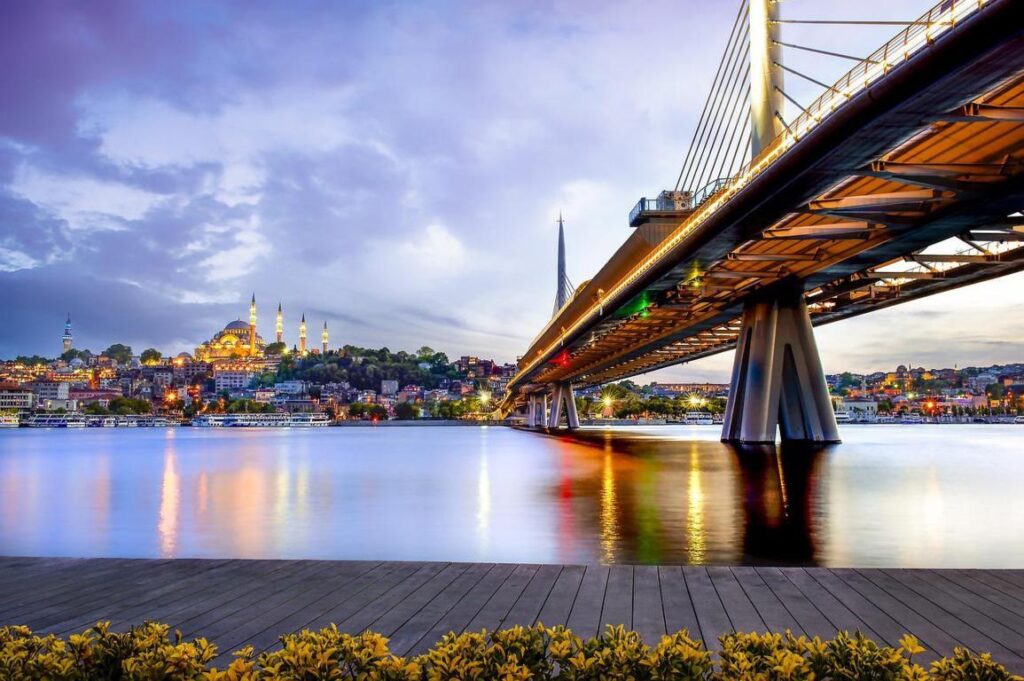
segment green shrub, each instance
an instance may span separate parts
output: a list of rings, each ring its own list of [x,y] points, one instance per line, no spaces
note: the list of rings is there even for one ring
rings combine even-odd
[[[164,624],[149,622],[123,633],[111,632],[107,622],[65,639],[50,635],[40,636],[21,626],[0,627],[0,681],[524,681],[531,680],[588,681],[627,679],[638,681],[1002,681],[1023,681],[987,656],[957,648],[953,656],[933,662],[929,671],[912,660],[923,648],[913,636],[904,636],[898,648],[880,646],[861,634],[841,633],[829,641],[783,634],[734,633],[723,636],[717,658],[684,630],[662,638],[654,648],[645,645],[637,632],[610,626],[600,636],[584,641],[564,627],[517,627],[496,631],[446,635],[425,654],[407,659],[391,654],[386,637],[370,632],[354,635],[339,632],[335,626],[281,636],[279,649],[257,655],[250,646],[234,653],[234,658],[225,668],[210,667],[219,650],[203,638],[187,641]]]

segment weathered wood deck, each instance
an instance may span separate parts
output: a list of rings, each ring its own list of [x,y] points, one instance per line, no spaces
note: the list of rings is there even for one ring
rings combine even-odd
[[[540,621],[551,625],[565,623],[581,636],[594,635],[606,624],[623,624],[638,630],[649,643],[665,632],[685,628],[715,649],[718,635],[735,629],[753,631],[773,630],[831,637],[838,630],[858,630],[893,646],[906,631],[915,634],[929,650],[924,660],[951,653],[955,645],[989,653],[1018,674],[1024,670],[1024,570],[908,570],[730,567],[536,565],[336,561],[160,560],[0,558],[0,624],[25,624],[40,632],[68,634],[107,618],[119,629],[148,618],[168,622],[188,637],[207,636],[225,653],[251,643],[258,650],[274,646],[280,633],[334,623],[350,633],[372,628],[390,637],[393,650],[400,654],[420,653],[448,631],[488,629]]]

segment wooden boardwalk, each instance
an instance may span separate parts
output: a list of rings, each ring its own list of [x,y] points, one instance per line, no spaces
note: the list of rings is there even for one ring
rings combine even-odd
[[[715,649],[718,635],[732,630],[793,632],[830,637],[839,630],[860,631],[893,646],[906,631],[915,634],[929,650],[924,660],[951,653],[956,645],[988,653],[1017,673],[1024,671],[1024,570],[902,570],[746,567],[603,566],[336,561],[164,560],[0,558],[0,624],[27,624],[37,631],[68,635],[104,618],[120,628],[149,619],[164,621],[181,630],[186,637],[207,636],[225,653],[217,662],[223,666],[230,651],[251,643],[258,650],[273,647],[281,633],[335,623],[349,633],[371,629],[389,636],[396,654],[419,654],[447,632],[535,623],[566,624],[583,637],[594,635],[608,623],[636,628],[650,644],[666,632],[685,628]]]

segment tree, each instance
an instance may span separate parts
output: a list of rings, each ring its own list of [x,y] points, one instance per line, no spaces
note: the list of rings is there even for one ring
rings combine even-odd
[[[420,407],[414,403],[410,402],[403,402],[395,405],[395,415],[398,420],[411,420],[419,418],[420,414]]]
[[[285,353],[287,349],[286,343],[282,342],[275,342],[266,346],[265,350],[265,354],[271,356],[279,356]]]
[[[82,361],[86,361],[91,357],[91,353],[87,350],[72,348],[61,354],[60,358],[68,363],[74,359],[81,359]]]
[[[101,354],[113,360],[117,361],[118,364],[128,364],[132,357],[132,351],[131,347],[123,344],[118,343],[110,346]]]
[[[111,413],[120,415],[135,414],[146,414],[151,413],[152,409],[151,403],[148,400],[123,397],[118,397],[111,400],[108,405],[108,409]]]
[[[99,402],[92,402],[84,406],[83,412],[88,415],[107,415],[110,413],[108,409],[99,404]]]
[[[141,352],[140,359],[143,364],[154,364],[159,363],[162,358],[162,353],[154,348],[149,348]]]
[[[38,355],[34,355],[30,356],[17,356],[14,361],[19,364],[31,366],[32,365],[45,365],[50,364],[51,360]]]

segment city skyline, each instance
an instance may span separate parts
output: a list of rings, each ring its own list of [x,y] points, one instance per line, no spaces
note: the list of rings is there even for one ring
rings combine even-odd
[[[554,289],[558,213],[565,212],[567,272],[576,283],[589,277],[628,234],[626,212],[639,196],[660,190],[674,179],[719,52],[697,36],[726,34],[733,9],[716,5],[695,7],[615,5],[464,5],[324,7],[318,12],[288,12],[263,4],[124,7],[99,3],[75,7],[22,6],[1,29],[11,58],[0,69],[17,105],[0,112],[0,284],[7,293],[0,356],[48,353],[66,310],[76,320],[76,345],[97,348],[115,342],[189,352],[226,321],[243,315],[251,290],[313,320],[326,320],[337,341],[372,347],[443,347],[446,352],[514,359],[547,320]],[[943,365],[967,356],[973,365],[1012,361],[1024,324],[1019,275],[820,328],[818,339],[826,371],[904,364]],[[650,380],[726,380],[731,353],[660,372]],[[862,55],[891,34],[892,26],[837,35],[835,49]],[[913,19],[925,6],[903,1],[867,3],[857,11],[876,18]],[[789,15],[852,18],[845,3],[787,2]],[[847,66],[818,59],[801,68],[829,82]],[[817,93],[794,82],[793,94],[805,101]],[[230,24],[233,30],[223,42],[210,39]],[[273,337],[268,313],[262,335]],[[286,56],[272,47],[292,45]],[[651,13],[668,18],[652,25]],[[285,325],[294,342],[294,320]]]

